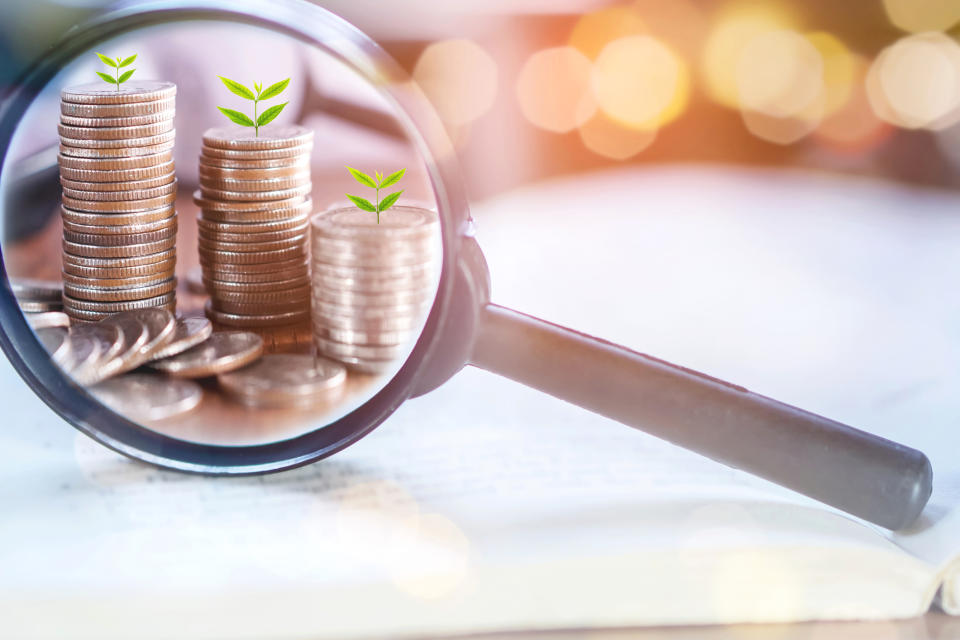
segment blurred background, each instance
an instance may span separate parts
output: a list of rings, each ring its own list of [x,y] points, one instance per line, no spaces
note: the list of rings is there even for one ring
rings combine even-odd
[[[335,0],[321,3],[372,36],[413,75],[436,106],[460,156],[471,197],[486,198],[532,180],[617,165],[696,163],[807,167],[946,188],[960,185],[960,49],[955,36],[960,14],[960,0],[887,0],[872,2],[700,0],[605,2],[590,0],[465,0],[443,3],[420,0]],[[0,83],[8,85],[70,26],[108,3],[97,0],[37,0],[0,4]],[[364,130],[390,135],[391,125],[374,103],[361,101],[342,81],[331,82],[320,71],[302,97],[301,113],[314,107]],[[178,44],[139,58],[161,60],[163,68],[199,64],[198,79],[222,72],[215,62],[223,42],[195,33]],[[293,42],[286,63],[283,43],[273,43],[270,67],[295,67]],[[178,115],[192,109],[186,101],[204,99],[181,85]],[[178,155],[185,137],[178,121]],[[312,62],[304,60],[302,72],[310,75]],[[50,124],[49,144],[57,134]]]

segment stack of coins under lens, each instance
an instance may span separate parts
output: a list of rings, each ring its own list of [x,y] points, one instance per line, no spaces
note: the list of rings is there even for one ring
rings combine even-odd
[[[199,252],[203,284],[210,297],[206,307],[207,316],[219,325],[250,328],[264,328],[303,323],[309,319],[310,289],[307,232],[311,201],[310,159],[314,132],[301,126],[277,126],[258,133],[246,128],[214,128],[205,132],[199,164],[200,188],[193,198],[202,211],[198,219]]]
[[[439,222],[436,213],[421,208],[396,206],[381,214],[379,224],[376,215],[353,208],[334,210],[319,214],[312,219],[312,312],[314,338],[318,351],[323,355],[346,364],[352,370],[365,373],[382,373],[403,354],[434,298],[436,278],[439,266]]]
[[[121,311],[154,307],[175,310],[175,277],[177,217],[174,205],[177,185],[172,154],[175,134],[173,121],[177,86],[167,82],[132,82],[117,89],[103,83],[71,87],[61,91],[60,152],[58,157],[62,187],[64,311],[75,321],[95,321]]]

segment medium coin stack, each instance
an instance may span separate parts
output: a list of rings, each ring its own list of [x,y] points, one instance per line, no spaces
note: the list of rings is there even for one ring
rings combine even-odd
[[[314,217],[311,224],[312,242],[312,318],[315,344],[321,354],[345,364],[355,372],[381,373],[409,348],[410,341],[433,300],[439,264],[439,222],[436,213],[421,208],[397,206],[382,214],[379,225],[375,214],[351,208],[328,211]]]
[[[177,217],[174,205],[177,187],[172,154],[175,133],[173,124],[176,86],[168,82],[129,82],[117,90],[104,83],[80,85],[61,91],[60,145],[58,158],[62,187],[64,311],[75,321],[96,321],[120,311],[157,307],[175,311],[175,277]]]
[[[198,245],[203,284],[210,297],[206,307],[207,316],[217,324],[237,327],[260,328],[302,323],[310,317],[310,289],[307,235],[311,202],[310,158],[313,142],[313,131],[299,126],[269,127],[257,135],[251,128],[214,128],[205,132],[199,163],[200,188],[193,197],[202,212],[198,219]]]

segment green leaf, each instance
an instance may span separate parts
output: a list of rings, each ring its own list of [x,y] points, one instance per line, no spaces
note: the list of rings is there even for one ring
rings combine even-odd
[[[258,117],[257,126],[263,126],[274,120],[288,103],[281,103],[283,104],[276,105],[266,110]]]
[[[267,89],[263,90],[259,97],[260,100],[270,99],[278,95],[286,88],[291,79],[287,78],[268,87]]]
[[[251,90],[245,86],[237,82],[221,76],[218,76],[226,87],[233,93],[241,97],[251,100],[255,100],[255,96]]]
[[[379,171],[375,171],[374,177],[376,181],[378,184],[383,180],[383,176],[381,172]]]
[[[377,211],[373,204],[369,201],[363,198],[362,198],[348,194],[346,194],[349,199],[359,208],[365,211],[371,212],[375,212]]]
[[[120,62],[118,66],[122,68],[127,66],[133,63],[137,57],[137,53],[125,59],[121,62]]]
[[[99,72],[95,72],[105,81],[111,84],[116,84],[116,79],[113,77],[105,73],[101,72],[97,71]]]
[[[348,166],[346,167],[356,181],[365,186],[377,189],[377,183],[368,175],[360,171]]]
[[[240,112],[234,110],[221,107],[217,107],[221,112],[233,122],[239,125],[251,127],[255,126],[255,124],[251,118]]]
[[[380,203],[379,207],[378,212],[382,212],[386,210],[395,204],[397,200],[403,192],[403,190],[396,192],[392,193],[385,197]]]
[[[386,177],[380,185],[380,188],[385,188],[393,185],[397,183],[403,177],[405,173],[405,169],[401,169],[396,172]]]
[[[132,75],[136,69],[131,69],[120,75],[118,81],[117,79],[118,84],[123,83],[129,79]]]
[[[118,64],[113,60],[99,53],[95,53],[103,63],[111,67],[116,68]]]

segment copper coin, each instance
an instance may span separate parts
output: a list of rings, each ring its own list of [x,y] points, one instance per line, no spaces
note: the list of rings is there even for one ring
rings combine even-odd
[[[259,282],[245,282],[238,279],[231,281],[225,281],[203,278],[204,294],[208,291],[227,292],[246,292],[250,293],[273,292],[306,286],[311,283],[305,268],[299,277]],[[275,277],[273,273],[264,275]],[[255,276],[259,274],[250,274]]]
[[[65,295],[70,298],[70,304],[73,308],[91,310],[91,311],[106,310],[95,307],[84,306],[89,302],[115,303],[139,301],[158,297],[173,291],[176,287],[176,279],[172,278],[155,284],[150,284],[143,286],[132,286],[128,288],[116,288],[102,289],[78,286],[70,283],[65,283],[64,288]]]
[[[225,149],[207,146],[203,146],[201,150],[201,159],[215,158],[239,160],[269,160],[305,156],[309,156],[312,151],[312,143],[274,149],[251,150],[233,149]]]
[[[117,181],[105,182],[98,182],[86,180],[76,180],[66,177],[61,170],[61,185],[65,188],[76,191],[91,192],[122,192],[137,191],[165,186],[175,182],[175,174],[172,170],[161,175],[137,179],[114,176]],[[105,174],[110,172],[102,172]]]
[[[173,120],[168,120],[149,124],[130,126],[113,127],[102,125],[93,127],[73,126],[61,123],[58,127],[58,133],[62,138],[78,140],[114,140],[148,138],[160,135],[173,130]]]
[[[61,101],[60,108],[62,116],[88,118],[124,118],[170,112],[175,110],[175,97],[163,99],[152,99],[122,104],[85,104]]]
[[[285,231],[293,229],[308,228],[308,215],[305,213],[298,216],[274,221],[241,223],[229,223],[206,219],[202,216],[197,217],[198,228],[204,232],[240,234],[253,233],[268,233]]]
[[[177,319],[173,337],[165,346],[152,354],[152,361],[168,358],[187,351],[207,340],[211,336],[213,329],[211,322],[206,317],[188,317],[181,319]]]
[[[93,322],[106,320],[118,315],[118,311],[90,311],[75,309],[69,309],[67,312],[72,321],[83,322]],[[154,310],[165,311],[172,316],[176,310],[176,301],[174,299],[166,303],[158,306],[141,309],[137,309],[134,311],[147,311]],[[139,362],[136,366],[144,363]]]
[[[150,363],[151,367],[173,376],[189,378],[208,377],[241,368],[260,358],[264,349],[263,339],[255,333],[237,331],[215,332],[209,339],[178,355]]]
[[[346,381],[346,370],[340,363],[303,354],[268,354],[249,366],[218,376],[218,383],[225,392],[242,403],[262,407],[279,407],[298,406],[327,400],[341,392]]]
[[[215,304],[221,301],[268,304],[273,303],[281,304],[287,301],[301,303],[310,299],[311,293],[310,287],[306,284],[282,289],[278,288],[272,291],[254,292],[247,290],[237,290],[231,291],[218,289],[210,294]]]
[[[118,213],[127,212],[139,212],[171,205],[177,200],[175,192],[162,196],[143,199],[138,199],[123,201],[91,201],[74,199],[66,196],[62,198],[63,206],[76,211],[89,212],[114,212]]]
[[[194,410],[203,399],[203,389],[192,381],[142,373],[132,373],[102,382],[91,388],[91,393],[99,400],[115,412],[135,421],[147,423],[171,418]]]
[[[234,233],[212,232],[202,228],[200,230],[199,238],[206,243],[266,243],[290,240],[296,237],[302,237],[307,231],[307,225],[300,225],[302,226],[280,231],[276,231],[261,233]]]
[[[220,312],[251,316],[282,313],[301,310],[308,311],[310,307],[310,301],[308,295],[299,298],[282,301],[261,302],[217,299],[212,297],[211,308]]]
[[[167,228],[155,231],[135,234],[80,234],[65,230],[62,237],[68,241],[74,243],[101,246],[125,246],[141,244],[148,244],[176,236],[178,228],[174,225]]]
[[[147,81],[134,80],[124,84],[117,88],[112,88],[102,82],[94,82],[68,87],[61,90],[61,101],[85,104],[125,104],[161,100],[168,100],[174,98],[176,94],[176,84],[169,82]]]
[[[199,159],[199,168],[204,169],[235,169],[250,170],[273,169],[301,169],[310,165],[310,155],[293,156],[284,158],[258,159],[214,158],[201,155]]]
[[[48,328],[65,327],[70,327],[69,317],[65,313],[58,311],[48,311],[46,312],[31,313],[26,315],[26,319],[29,325],[35,330]]]
[[[176,215],[173,203],[152,209],[141,211],[123,213],[119,212],[92,212],[78,211],[65,207],[60,208],[63,221],[79,225],[100,226],[119,226],[147,224],[169,219]]]
[[[270,180],[300,175],[305,173],[309,175],[309,162],[305,161],[288,166],[260,168],[240,168],[212,167],[205,164],[199,164],[199,175],[201,179],[218,180],[230,180],[245,181]]]
[[[262,273],[233,273],[225,275],[223,279],[212,278],[211,275],[220,275],[215,273],[204,274],[202,282],[206,288],[215,287],[223,288],[252,286],[257,285],[251,291],[257,290],[260,288],[267,289],[288,283],[292,286],[299,285],[305,280],[309,281],[309,272],[307,266],[303,266],[284,270]]]
[[[115,159],[145,156],[153,156],[173,149],[175,141],[171,140],[164,143],[146,146],[132,146],[120,148],[100,147],[96,148],[65,145],[62,141],[59,147],[60,155],[91,159]]]
[[[115,325],[96,323],[85,324],[81,323],[70,328],[69,335],[71,341],[84,340],[98,344],[97,354],[93,357],[79,358],[69,372],[81,385],[89,385],[97,383],[110,376],[116,367],[113,362],[123,351],[125,344],[125,339],[120,329]]]
[[[10,281],[11,290],[18,301],[59,302],[62,295],[62,288],[61,283],[57,281],[28,278],[12,278]]]
[[[194,203],[203,209],[205,217],[208,211],[230,211],[234,212],[247,211],[264,211],[285,209],[303,204],[306,200],[304,194],[276,200],[264,201],[236,201],[226,202],[204,198],[199,188],[193,195]]]
[[[126,260],[112,260],[111,262],[121,266],[109,267],[90,267],[71,264],[65,261],[63,265],[63,274],[73,277],[95,280],[109,279],[124,280],[131,278],[151,278],[166,279],[171,276],[162,277],[174,272],[176,261],[175,257],[162,261],[149,264],[130,266],[125,266]]]
[[[316,300],[349,307],[370,306],[415,305],[422,305],[434,297],[436,291],[432,288],[401,290],[387,290],[378,293],[362,292],[355,291],[349,288],[335,289],[314,285],[313,294]]]
[[[166,335],[172,335],[174,322],[172,314],[159,310],[149,310],[145,311],[129,311],[111,315],[100,323],[118,327],[122,335],[123,345],[115,360],[106,366],[106,374],[110,376],[134,369],[144,363],[147,351],[156,350],[155,341],[164,340]]]
[[[307,255],[305,247],[299,245],[287,248],[269,251],[249,252],[245,253],[222,251],[211,251],[202,247],[198,248],[201,264],[212,264],[217,265],[226,264],[243,265],[281,262],[297,258],[303,258]]]
[[[165,197],[171,195],[175,197],[177,189],[177,184],[175,180],[159,186],[143,189],[138,189],[107,191],[76,190],[65,186],[62,190],[63,197],[86,201],[94,201],[99,203],[139,201]]]
[[[311,184],[307,184],[291,188],[271,191],[228,191],[210,188],[200,185],[201,198],[214,201],[227,201],[231,203],[240,202],[276,202],[309,195],[312,188]]]
[[[172,267],[161,272],[143,276],[130,276],[109,278],[105,277],[83,277],[66,272],[62,274],[64,283],[79,287],[92,288],[100,290],[119,289],[156,284],[173,278],[175,271]]]
[[[298,174],[282,177],[251,180],[242,180],[204,177],[201,173],[200,180],[201,186],[206,189],[235,192],[252,192],[275,191],[300,187],[310,184],[311,177],[309,172],[303,172]],[[215,195],[205,194],[209,197],[216,197]]]
[[[166,150],[150,155],[144,155],[133,157],[105,158],[86,158],[58,155],[58,163],[61,169],[65,168],[81,170],[108,171],[120,171],[134,169],[144,169],[167,165],[173,162],[172,151]]]
[[[314,135],[313,131],[299,125],[279,125],[269,127],[259,132],[246,128],[236,126],[211,128],[203,133],[203,144],[208,147],[249,150],[273,149],[284,148],[312,143]]]
[[[100,150],[107,149],[129,149],[141,147],[153,147],[164,144],[172,143],[175,139],[176,131],[172,129],[163,133],[145,137],[120,139],[93,139],[71,138],[60,135],[61,146],[76,148],[96,149]]]
[[[46,351],[51,355],[51,359],[61,367],[66,368],[73,362],[72,355],[72,347],[68,338],[68,334],[67,330],[57,327],[37,329],[36,334],[39,341]]]
[[[174,295],[171,291],[154,297],[132,300],[113,301],[109,302],[79,300],[66,295],[64,297],[64,306],[68,313],[72,310],[97,312],[102,313],[115,313],[130,310],[137,310],[161,306],[174,301]]]
[[[203,209],[202,219],[212,222],[220,222],[232,224],[243,224],[254,223],[258,224],[272,222],[284,222],[293,219],[298,219],[302,216],[311,212],[313,206],[312,199],[308,198],[302,202],[293,206],[273,208],[256,211],[219,211],[212,209]]]
[[[150,222],[125,225],[97,225],[77,224],[67,221],[63,221],[63,230],[78,234],[125,235],[147,233],[177,227],[178,223],[178,217],[175,213],[170,217]]]
[[[393,367],[397,361],[395,358],[384,360],[379,360],[341,356],[337,360],[347,367],[351,372],[369,375],[377,375],[385,373]]]
[[[108,185],[121,185],[127,182],[145,180],[175,175],[175,163],[170,161],[150,167],[126,169],[99,170],[75,169],[63,166],[59,168],[61,179]]]
[[[213,322],[223,325],[242,327],[253,327],[275,325],[294,324],[309,318],[309,309],[300,310],[274,314],[246,315],[234,314],[218,311],[212,308],[210,300],[205,303],[205,313]]]
[[[164,263],[176,259],[176,250],[172,248],[165,251],[137,256],[130,256],[119,258],[107,258],[83,256],[66,253],[62,254],[62,258],[65,270],[68,264],[82,267],[103,268],[115,268],[121,266],[126,268],[147,265],[153,265],[157,263]]]
[[[205,236],[201,236],[198,241],[198,248],[210,252],[235,252],[239,253],[262,252],[262,253],[289,249],[301,249],[306,256],[306,236],[302,234],[290,238],[268,242],[224,242],[209,239]]]
[[[260,274],[286,272],[292,270],[307,269],[308,265],[304,257],[298,256],[291,259],[280,261],[270,261],[262,263],[246,264],[212,263],[203,266],[204,275],[213,274],[223,274],[227,277],[219,279],[230,279],[233,274]]]
[[[39,313],[53,311],[58,311],[62,309],[62,302],[30,301],[19,301],[18,305],[22,313]]]
[[[61,114],[60,120],[61,124],[76,127],[86,127],[90,128],[105,127],[134,127],[174,120],[175,114],[175,109],[138,115],[111,117],[86,117]]]
[[[148,243],[114,246],[104,246],[76,243],[64,240],[62,244],[65,252],[74,256],[97,258],[115,258],[138,257],[153,255],[173,248],[176,244],[176,237],[170,237],[165,239]]]

